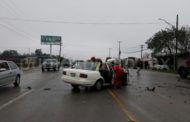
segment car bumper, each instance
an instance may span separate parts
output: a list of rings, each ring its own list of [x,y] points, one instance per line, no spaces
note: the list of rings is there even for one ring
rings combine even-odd
[[[71,84],[74,84],[84,86],[93,86],[95,83],[95,81],[91,81],[87,79],[83,78],[77,78],[65,76],[62,76],[62,78],[63,82]]]

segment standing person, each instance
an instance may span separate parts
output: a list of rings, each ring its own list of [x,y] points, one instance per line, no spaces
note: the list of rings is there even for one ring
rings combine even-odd
[[[142,66],[142,63],[140,59],[137,61],[137,75],[140,75],[140,71]]]
[[[122,80],[122,84],[123,86],[127,86],[129,81],[129,70],[127,66],[127,65],[123,67],[124,72],[123,75]]]
[[[122,68],[119,64],[117,61],[115,66],[113,66],[113,70],[115,71],[115,77],[113,82],[113,86],[117,88],[121,86],[122,84],[123,68],[122,70]]]

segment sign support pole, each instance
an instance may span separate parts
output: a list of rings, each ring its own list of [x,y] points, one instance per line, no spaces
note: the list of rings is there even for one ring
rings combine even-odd
[[[50,58],[52,55],[52,44],[50,44]]]
[[[62,43],[60,43],[60,47],[59,54],[59,60],[61,63],[61,53]]]

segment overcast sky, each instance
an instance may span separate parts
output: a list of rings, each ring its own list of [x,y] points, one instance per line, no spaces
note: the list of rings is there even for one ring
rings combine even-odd
[[[140,51],[140,45],[145,44],[146,40],[159,30],[170,26],[162,21],[158,20],[158,18],[162,18],[175,25],[176,15],[179,14],[179,28],[183,25],[189,25],[190,21],[189,12],[190,14],[190,0],[0,0],[0,52],[6,49],[15,49],[22,53],[34,52],[36,48],[41,48],[44,53],[49,53],[49,46],[40,44],[40,35],[49,35],[62,36],[63,49],[62,54],[66,57],[74,59],[86,59],[95,56],[103,59],[109,55],[109,48],[111,48],[111,56],[116,57],[118,56],[118,41],[122,41],[121,44],[122,58],[130,56],[135,56],[140,57],[140,52],[136,53],[126,53],[130,52]],[[59,54],[59,46],[53,46],[53,54]],[[38,21],[31,21],[36,20]]]

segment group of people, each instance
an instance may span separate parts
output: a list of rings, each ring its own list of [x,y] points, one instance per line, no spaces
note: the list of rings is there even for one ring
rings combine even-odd
[[[128,80],[129,71],[127,67],[126,66],[122,66],[121,63],[117,62],[112,62],[112,67],[115,73],[112,84],[114,88],[120,88],[121,86],[125,86],[128,84],[129,78]]]
[[[109,63],[112,67],[112,68],[114,71],[114,77],[112,79],[112,84],[114,88],[118,88],[122,86],[126,86],[128,83],[129,79],[128,75],[129,77],[129,72],[128,67],[124,64],[123,66],[121,62],[121,61],[113,59],[109,58],[111,59],[107,58],[109,59],[106,59],[106,62],[110,62]],[[94,57],[93,57],[89,60],[95,62],[100,62],[101,66],[103,64],[102,60]],[[101,75],[104,76],[104,72],[102,71],[101,70]]]

